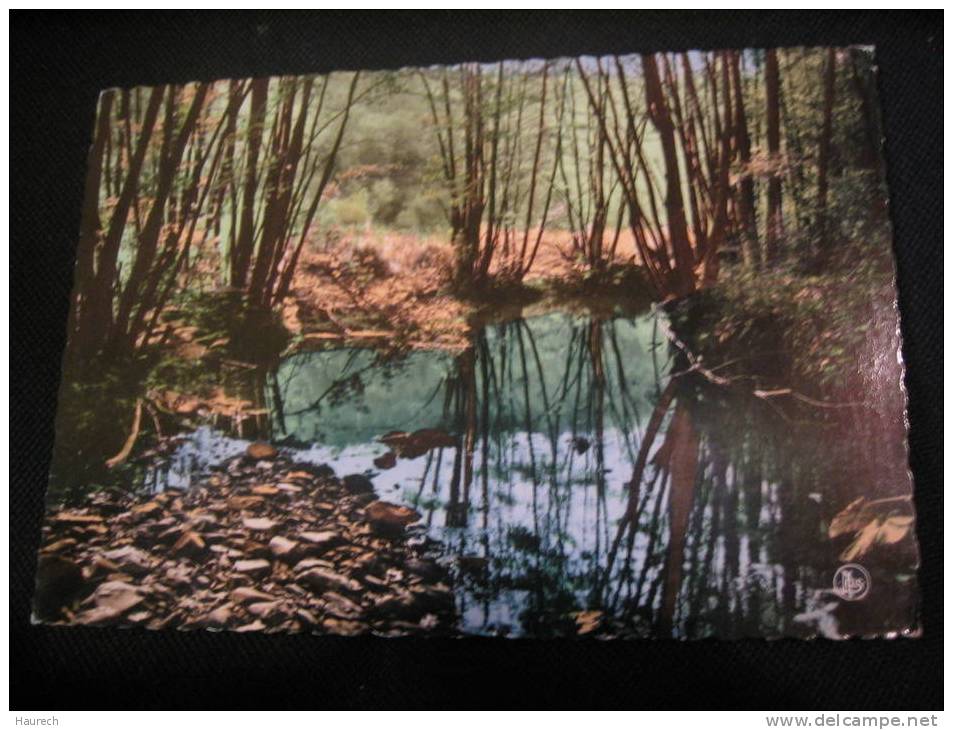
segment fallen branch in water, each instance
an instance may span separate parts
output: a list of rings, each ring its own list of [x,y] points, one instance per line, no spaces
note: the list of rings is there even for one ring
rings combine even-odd
[[[666,336],[683,354],[689,362],[689,367],[682,371],[672,374],[672,378],[680,377],[692,373],[697,373],[713,384],[723,387],[736,387],[740,379],[757,379],[756,375],[733,378],[717,375],[713,370],[723,368],[727,363],[711,368],[706,368],[702,363],[702,358],[698,357],[690,350],[686,344],[677,337],[663,320],[661,326]],[[826,401],[813,398],[788,388],[765,390],[755,388],[749,392],[752,396],[768,402],[773,398],[783,396],[788,396],[812,406],[823,408],[852,408],[865,406],[864,402],[834,401]]]
[[[760,390],[756,389],[752,391],[753,396],[766,400],[774,397],[783,396],[789,396],[803,402],[817,407],[830,408],[849,408],[863,406],[864,402],[839,402],[818,400],[797,392],[789,388],[782,388],[771,390]]]
[[[143,403],[142,398],[137,398],[131,430],[121,450],[114,456],[106,461],[105,464],[108,469],[112,469],[125,461],[131,452],[139,435]]]

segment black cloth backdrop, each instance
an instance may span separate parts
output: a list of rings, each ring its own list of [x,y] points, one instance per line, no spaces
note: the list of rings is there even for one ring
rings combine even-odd
[[[613,12],[582,14],[559,12],[246,13],[217,12],[62,14],[12,12],[10,53],[11,363],[10,581],[11,705],[17,709],[121,708],[568,707],[861,709],[941,707],[942,662],[941,377],[942,13],[784,12]],[[909,400],[910,448],[922,551],[923,638],[915,641],[635,642],[383,639],[31,627],[29,611],[78,230],[86,158],[98,91],[105,87],[349,69],[371,69],[477,60],[701,48],[876,44],[880,76]]]

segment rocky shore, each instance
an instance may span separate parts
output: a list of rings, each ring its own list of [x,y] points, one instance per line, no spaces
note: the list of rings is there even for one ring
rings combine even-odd
[[[34,618],[45,623],[278,632],[306,632],[324,634],[445,635],[454,633],[455,611],[448,572],[436,561],[435,544],[411,525],[421,517],[412,509],[376,499],[371,480],[363,475],[336,476],[329,467],[296,463],[267,443],[258,443],[212,470],[208,477],[188,490],[169,489],[157,494],[136,497],[100,490],[80,506],[53,510],[46,516],[38,567]]]

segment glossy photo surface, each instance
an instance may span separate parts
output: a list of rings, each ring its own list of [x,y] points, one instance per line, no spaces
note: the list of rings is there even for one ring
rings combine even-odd
[[[905,400],[874,52],[866,48],[782,48],[552,59],[205,82],[103,91],[91,140],[33,620],[49,624],[390,636],[486,636],[546,639],[899,637],[918,635],[918,550],[906,442]]]

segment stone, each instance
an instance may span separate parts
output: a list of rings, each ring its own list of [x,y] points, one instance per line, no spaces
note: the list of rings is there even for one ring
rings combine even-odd
[[[53,524],[72,525],[77,525],[79,526],[102,523],[105,519],[99,515],[62,512],[50,517],[49,522]]]
[[[367,626],[359,622],[331,617],[322,620],[322,626],[328,633],[349,636],[353,636],[358,635],[367,631]]]
[[[88,540],[88,536],[104,535],[108,534],[109,529],[105,524],[99,523],[87,523],[89,524],[75,525],[72,528],[73,534],[80,533]]]
[[[215,515],[200,511],[194,511],[188,515],[191,523],[196,529],[201,529],[218,526],[220,520]]]
[[[137,505],[130,509],[130,513],[139,517],[157,516],[162,513],[163,510],[161,505],[155,501],[150,501],[143,504]]]
[[[352,503],[357,507],[362,507],[372,502],[376,501],[377,497],[376,493],[370,492],[371,493],[366,493],[354,495],[351,498]]]
[[[251,540],[248,540],[243,543],[242,549],[246,557],[261,559],[269,559],[272,554],[268,546],[262,543]]]
[[[229,598],[234,602],[240,604],[248,603],[254,601],[275,601],[275,596],[250,587],[240,587],[230,591]]]
[[[94,607],[78,615],[76,621],[83,624],[96,624],[114,620],[141,603],[144,599],[137,587],[121,581],[109,581],[99,585],[90,600],[94,603]]]
[[[181,590],[192,588],[191,576],[188,570],[182,564],[168,569],[165,571],[165,580],[175,588]]]
[[[243,518],[243,525],[250,530],[259,531],[268,531],[273,529],[278,524],[275,522],[267,518]]]
[[[312,627],[320,625],[319,619],[317,617],[313,612],[303,608],[298,608],[295,613],[298,618],[304,623]]]
[[[364,509],[364,517],[377,532],[389,534],[402,531],[404,527],[419,520],[421,516],[418,512],[408,507],[391,503],[385,501],[377,500],[366,505]]]
[[[595,632],[600,626],[603,620],[603,612],[599,610],[588,610],[577,612],[573,614],[577,628],[577,635],[586,635]]]
[[[411,591],[414,596],[414,604],[432,613],[451,613],[454,609],[454,602],[452,590],[442,582],[431,585],[417,585],[412,587]]]
[[[343,477],[342,483],[345,489],[352,494],[374,493],[374,486],[372,482],[366,475],[360,474],[351,474]]]
[[[204,623],[208,628],[221,628],[227,625],[231,619],[232,615],[231,609],[227,603],[210,612],[206,617]]]
[[[361,615],[362,611],[360,605],[341,595],[332,591],[328,591],[323,594],[322,598],[326,601],[329,612],[341,618],[353,618]]]
[[[161,532],[154,538],[155,542],[165,544],[176,542],[185,532],[184,528],[180,525],[176,525],[168,528]]]
[[[207,546],[205,540],[197,533],[193,531],[187,531],[175,543],[172,550],[173,554],[186,557],[197,558],[205,554],[207,550]]]
[[[48,545],[42,548],[41,552],[45,554],[50,554],[64,551],[76,545],[77,541],[72,538],[64,538]]]
[[[252,614],[262,619],[268,618],[278,611],[280,604],[278,601],[272,601],[270,602],[264,602],[252,603],[247,606],[247,610]]]
[[[288,473],[288,478],[295,481],[299,480],[310,481],[316,478],[321,479],[333,478],[335,475],[333,468],[326,464],[321,464],[317,465],[308,463],[298,463],[294,464],[295,471]]]
[[[279,536],[275,536],[270,541],[268,545],[271,554],[277,558],[282,559],[289,559],[295,552],[298,547],[298,543],[292,540]]]
[[[440,429],[421,429],[410,433],[396,431],[383,435],[379,440],[389,446],[399,456],[403,458],[416,458],[435,448],[454,448],[458,443],[456,437]]]
[[[262,577],[270,572],[271,566],[269,561],[262,559],[239,560],[234,564],[234,569],[239,572],[254,577]]]
[[[309,550],[309,554],[319,554],[343,542],[342,536],[333,531],[328,530],[324,531],[308,531],[300,533],[299,537],[306,544],[304,547]]]
[[[211,531],[213,532],[202,533],[201,536],[205,542],[211,545],[223,543],[227,540],[227,534],[220,531]]]
[[[256,620],[248,624],[243,625],[234,629],[237,632],[245,632],[260,631],[268,627],[260,620],[256,619]]]
[[[89,567],[91,575],[101,575],[121,572],[120,566],[116,563],[100,555],[96,555],[92,559]]]
[[[388,617],[392,619],[397,618],[407,620],[418,620],[426,612],[423,608],[416,605],[415,596],[406,590],[397,590],[377,600],[372,609],[373,615],[382,618]]]
[[[357,581],[331,570],[316,567],[308,570],[298,575],[298,580],[306,586],[318,592],[341,590],[352,592],[360,592],[361,584]]]
[[[134,576],[143,575],[151,571],[153,566],[153,562],[148,553],[130,545],[129,545],[103,553],[103,557],[119,565],[121,570]]]
[[[269,444],[262,442],[256,442],[249,444],[246,450],[246,455],[251,459],[257,461],[266,460],[272,460],[276,458],[278,453],[277,449]]]
[[[308,558],[301,560],[294,566],[294,570],[296,573],[304,571],[315,567],[319,567],[333,570],[335,566],[332,562],[315,558]]]
[[[397,456],[392,450],[372,460],[376,468],[383,469],[390,469],[395,467],[397,462]]]
[[[226,506],[230,509],[239,511],[253,508],[264,505],[264,498],[258,495],[246,495],[240,496],[236,495],[228,498]]]
[[[407,431],[391,431],[380,436],[378,440],[379,441],[390,446],[395,446],[404,442],[408,439],[410,435]]]

